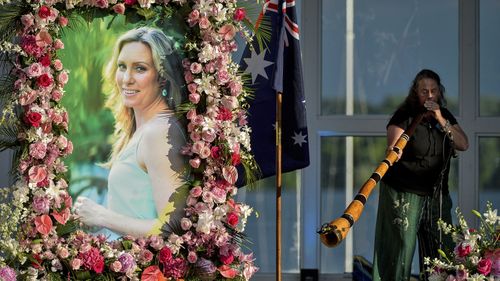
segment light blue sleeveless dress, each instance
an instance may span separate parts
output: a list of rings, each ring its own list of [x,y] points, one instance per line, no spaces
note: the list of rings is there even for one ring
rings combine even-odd
[[[140,219],[154,219],[158,218],[155,202],[153,198],[153,188],[151,180],[149,176],[139,165],[137,159],[137,154],[138,146],[143,136],[143,131],[141,126],[134,134],[126,146],[113,163],[108,178],[108,190],[107,207],[111,210],[129,217]],[[122,236],[107,229],[104,233],[108,238],[108,240],[115,240]],[[169,122],[168,118],[176,118],[171,114],[154,117],[164,119],[164,122]],[[174,120],[175,125],[180,130],[179,124]],[[151,120],[155,122],[159,120]]]

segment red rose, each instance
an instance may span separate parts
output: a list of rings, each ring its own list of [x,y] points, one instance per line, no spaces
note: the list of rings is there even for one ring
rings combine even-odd
[[[53,84],[53,79],[47,74],[42,74],[42,75],[38,77],[37,81],[39,86],[44,87],[48,87]]]
[[[213,146],[211,149],[211,157],[215,159],[217,159],[221,156],[220,149],[218,146]]]
[[[160,263],[165,263],[169,262],[172,258],[172,254],[171,250],[167,247],[163,247],[160,251],[159,255],[159,259]]]
[[[31,112],[31,111],[27,113],[26,116],[25,120],[26,122],[34,127],[39,127],[41,122],[42,116],[40,113],[36,112]]]
[[[492,265],[492,261],[489,259],[481,259],[478,264],[477,267],[478,272],[483,275],[486,276],[490,273]]]
[[[471,251],[471,249],[470,245],[466,244],[460,243],[455,249],[456,254],[460,257],[464,257],[468,255]]]
[[[43,19],[45,19],[50,16],[51,13],[49,8],[46,6],[41,6],[38,12],[39,17]]]
[[[237,8],[234,13],[234,20],[239,21],[243,20],[246,16],[246,10],[243,8]]]
[[[227,215],[227,223],[233,227],[235,227],[238,223],[239,219],[237,215],[233,212],[232,212]]]
[[[127,5],[131,5],[130,6],[135,4],[137,1],[135,0],[126,0],[123,2]]]

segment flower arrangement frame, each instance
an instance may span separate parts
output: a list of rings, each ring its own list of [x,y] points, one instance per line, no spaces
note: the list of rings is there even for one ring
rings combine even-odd
[[[2,138],[0,147],[12,146],[17,149],[13,173],[17,175],[15,185],[1,190],[10,202],[0,204],[0,216],[10,218],[13,222],[3,225],[0,231],[0,277],[4,280],[202,280],[228,279],[249,280],[257,270],[251,253],[244,253],[241,245],[246,221],[253,208],[232,199],[237,192],[235,184],[238,177],[237,165],[243,165],[250,175],[255,166],[250,147],[249,128],[246,123],[247,100],[250,94],[245,90],[243,77],[230,55],[237,50],[235,34],[239,32],[246,38],[251,38],[245,11],[235,0],[38,0],[17,1],[0,0],[0,6],[5,12],[1,21],[2,40],[0,47],[2,58],[11,63],[1,91],[10,93],[5,100],[0,123]],[[58,51],[65,46],[59,35],[68,28],[68,20],[73,13],[85,15],[87,19],[109,15],[124,15],[130,20],[151,24],[177,12],[184,18],[186,26],[183,67],[189,98],[180,111],[188,121],[187,130],[190,137],[183,150],[192,168],[191,176],[185,181],[190,189],[185,216],[180,222],[181,233],[136,238],[126,236],[111,242],[101,235],[94,236],[81,230],[71,210],[72,200],[68,192],[67,168],[63,159],[73,151],[72,142],[66,137],[69,120],[68,114],[60,102],[65,94],[64,87],[70,77],[70,73],[58,58]]]

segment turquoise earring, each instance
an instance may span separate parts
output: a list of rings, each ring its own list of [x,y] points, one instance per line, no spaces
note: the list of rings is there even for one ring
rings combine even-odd
[[[166,89],[163,89],[161,95],[162,93],[162,96],[166,97],[168,94]]]

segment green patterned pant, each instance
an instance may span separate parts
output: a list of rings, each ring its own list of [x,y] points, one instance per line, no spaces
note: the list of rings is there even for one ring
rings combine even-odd
[[[375,239],[373,273],[373,280],[392,281],[410,280],[412,260],[416,246],[417,236],[419,243],[420,268],[423,272],[423,257],[427,256],[432,257],[438,257],[437,250],[440,244],[440,234],[437,227],[437,221],[440,216],[439,206],[442,201],[442,219],[451,224],[451,199],[449,194],[443,195],[441,199],[428,196],[423,196],[407,192],[399,191],[381,182],[379,200]],[[450,236],[441,235],[445,250],[449,250],[453,243]]]

